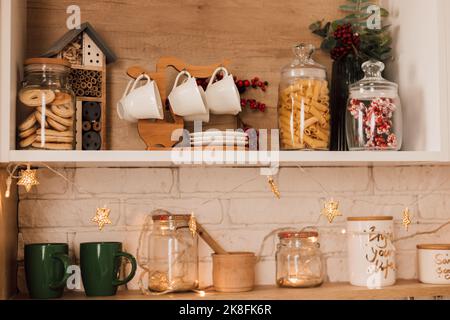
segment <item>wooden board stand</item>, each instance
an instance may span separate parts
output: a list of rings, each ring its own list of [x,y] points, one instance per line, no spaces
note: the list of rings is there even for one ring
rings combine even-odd
[[[211,76],[216,69],[222,66],[225,67],[229,64],[229,60],[225,60],[221,63],[208,66],[195,66],[187,64],[179,59],[174,57],[163,57],[159,59],[156,68],[156,72],[150,72],[141,67],[137,66],[130,67],[127,71],[128,75],[135,79],[144,74],[149,75],[158,85],[163,105],[166,106],[167,100],[169,94],[167,86],[167,80],[166,73],[168,68],[171,67],[180,72],[184,70],[188,71],[193,77],[200,78],[207,78]],[[172,141],[172,133],[178,129],[184,129],[184,122],[183,118],[174,114],[172,108],[169,108],[169,114],[165,114],[165,120],[140,120],[138,124],[138,129],[140,137],[147,144],[147,150],[159,150],[172,149],[179,141]]]

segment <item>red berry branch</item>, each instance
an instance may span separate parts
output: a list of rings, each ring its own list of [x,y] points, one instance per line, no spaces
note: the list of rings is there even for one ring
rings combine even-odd
[[[263,81],[256,77],[251,80],[238,80],[235,76],[235,81],[241,96],[246,93],[248,89],[252,88],[253,89],[260,89],[261,91],[266,92],[269,85],[268,81]],[[256,111],[265,112],[267,107],[264,103],[254,100],[256,99],[251,99],[241,98],[241,105],[243,109],[248,108]]]

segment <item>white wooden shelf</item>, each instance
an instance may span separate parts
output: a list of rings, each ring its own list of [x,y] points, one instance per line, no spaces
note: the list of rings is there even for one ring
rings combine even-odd
[[[197,152],[186,153],[193,161],[180,162],[174,159],[171,151],[11,151],[9,155],[9,162],[29,162],[39,166],[41,162],[52,166],[69,167],[167,167],[190,166],[220,166],[243,167],[267,167],[274,164],[279,163],[280,167],[306,166],[371,166],[398,165],[409,166],[414,165],[447,164],[446,159],[440,152],[306,152],[302,151],[260,152],[239,152],[229,151],[221,153]]]
[[[62,299],[65,300],[199,300],[197,301],[206,300],[380,300],[410,298],[419,298],[450,297],[450,286],[436,285],[426,285],[413,280],[409,281],[399,280],[395,286],[378,289],[370,289],[366,287],[356,287],[346,283],[327,283],[320,287],[307,289],[283,289],[272,286],[265,286],[257,287],[254,291],[243,293],[231,293],[206,292],[205,297],[201,297],[197,294],[193,293],[189,293],[171,294],[163,296],[145,296],[137,291],[119,291],[117,296],[111,297],[88,298],[82,293],[66,293]],[[30,299],[25,295],[20,295],[14,298],[17,300],[25,300]]]
[[[449,107],[450,77],[450,19],[446,19],[450,13],[450,0],[408,0],[380,0],[392,13],[390,22],[396,35],[393,45],[395,58],[388,69],[388,78],[399,83],[404,115],[403,152],[280,152],[278,162],[276,154],[271,156],[272,161],[282,166],[325,166],[432,165],[450,164],[450,125]],[[0,23],[2,32],[0,38],[0,163],[15,162],[45,162],[56,166],[77,167],[85,166],[102,167],[171,167],[180,165],[173,162],[170,152],[120,151],[85,152],[77,151],[64,152],[38,151],[15,151],[16,95],[25,53],[26,23],[26,0],[1,0]],[[214,163],[215,166],[262,167],[270,165],[265,161],[244,161],[240,164],[233,161]],[[250,151],[243,158],[268,160],[265,152],[255,153]],[[233,152],[227,152],[227,159],[235,159]],[[206,166],[201,161],[195,166]]]

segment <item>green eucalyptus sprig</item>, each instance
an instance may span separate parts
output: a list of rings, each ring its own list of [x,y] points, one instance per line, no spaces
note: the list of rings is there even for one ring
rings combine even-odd
[[[321,49],[331,53],[333,49],[344,45],[335,35],[336,30],[345,25],[351,25],[352,32],[359,37],[358,48],[353,48],[347,55],[353,55],[365,60],[371,59],[376,59],[381,61],[385,61],[392,58],[392,50],[391,46],[392,42],[392,38],[390,34],[390,25],[383,25],[383,18],[389,17],[389,12],[385,9],[380,7],[375,3],[368,0],[346,0],[347,3],[338,8],[347,14],[341,19],[326,23],[323,21],[317,21],[310,26],[310,30],[315,34],[323,38]],[[381,20],[380,29],[368,28],[368,20],[373,16],[374,12],[370,10],[372,6],[378,6]]]

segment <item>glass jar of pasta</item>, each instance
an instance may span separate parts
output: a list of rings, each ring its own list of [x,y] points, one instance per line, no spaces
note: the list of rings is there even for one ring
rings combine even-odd
[[[71,69],[71,64],[62,59],[46,58],[32,58],[25,61],[25,77],[18,95],[19,109],[17,115],[18,120],[17,141],[19,149],[71,150],[76,149],[76,123],[75,96],[68,81],[68,77]]]
[[[383,78],[382,73],[385,68],[384,63],[376,60],[371,60],[366,62],[361,66],[365,74],[364,79],[350,86],[350,94],[347,108],[346,121],[347,139],[350,151],[397,151],[401,149],[402,143],[402,112],[401,103],[398,92],[398,85]]]
[[[294,48],[295,59],[293,62],[282,69],[281,79],[279,91],[279,100],[278,115],[280,135],[281,150],[328,150],[330,141],[330,122],[329,91],[325,67],[316,63],[312,58],[315,49],[313,45],[300,44]]]

